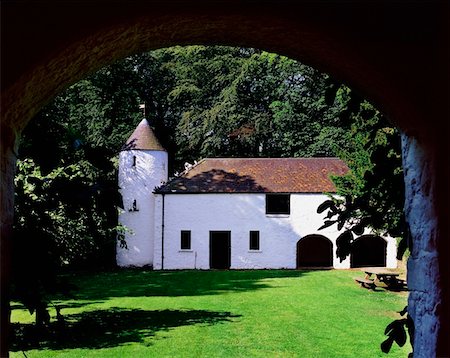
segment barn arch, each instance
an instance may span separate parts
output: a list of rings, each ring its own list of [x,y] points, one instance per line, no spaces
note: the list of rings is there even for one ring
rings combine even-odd
[[[355,240],[352,247],[352,252],[350,256],[350,264],[351,268],[364,267],[386,267],[387,241],[383,238],[379,236],[375,235],[362,235]]]
[[[381,108],[404,131],[403,144],[406,190],[406,213],[414,246],[410,261],[411,274],[408,279],[412,284],[410,312],[416,322],[416,355],[448,355],[449,266],[447,204],[449,200],[448,123],[441,118],[449,118],[448,99],[448,27],[450,10],[448,1],[435,1],[412,4],[385,1],[366,3],[339,1],[331,3],[300,1],[296,2],[269,0],[255,6],[252,1],[219,1],[212,4],[204,0],[193,0],[189,2],[151,0],[130,5],[124,0],[107,5],[101,0],[80,4],[48,0],[48,5],[31,1],[2,3],[2,25],[9,31],[2,31],[1,132],[1,198],[2,302],[7,301],[8,243],[11,237],[13,206],[13,178],[18,136],[26,124],[45,103],[70,84],[116,59],[145,50],[174,45],[195,43],[236,45],[261,48],[287,55],[327,72],[357,88]],[[8,321],[7,309],[2,304],[2,327]],[[420,279],[426,273],[428,280]]]
[[[333,267],[333,245],[331,241],[326,237],[322,235],[314,234],[303,236],[297,243],[297,254],[296,258],[297,262],[296,266],[297,268],[306,267]]]

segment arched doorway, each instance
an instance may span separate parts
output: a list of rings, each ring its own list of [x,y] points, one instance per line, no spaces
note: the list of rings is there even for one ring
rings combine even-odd
[[[304,267],[333,267],[333,246],[331,241],[327,238],[325,236],[312,234],[314,235],[308,235],[304,237],[297,242],[297,268]]]
[[[387,243],[384,239],[379,236],[373,235],[363,235],[354,241],[351,256],[351,268],[362,267],[386,267],[386,253]]]

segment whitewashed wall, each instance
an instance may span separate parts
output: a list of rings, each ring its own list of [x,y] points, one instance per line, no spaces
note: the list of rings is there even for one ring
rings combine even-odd
[[[131,231],[126,233],[125,237],[127,245],[127,249],[121,248],[118,244],[116,255],[116,261],[118,266],[137,266],[152,265],[153,261],[155,209],[155,196],[152,192],[156,186],[160,186],[163,182],[167,180],[167,152],[161,151],[130,150],[121,152],[119,158],[119,182],[120,192],[123,198],[124,210],[119,216],[119,222],[128,228]],[[133,211],[133,201],[136,200],[137,211]],[[136,156],[136,165],[133,167],[133,157]]]
[[[265,215],[265,194],[166,194],[164,198],[164,269],[209,269],[209,231],[231,231],[231,268],[257,269],[261,268],[296,268],[296,244],[301,237],[312,234],[324,235],[333,242],[333,253],[336,252],[335,240],[339,235],[336,225],[319,231],[317,230],[323,223],[323,214],[317,214],[316,209],[328,196],[321,194],[291,194],[291,215]],[[157,195],[156,202],[154,268],[161,269],[161,253],[162,219],[161,211],[163,195]],[[260,231],[260,251],[249,251],[249,233],[252,229]],[[180,230],[191,230],[191,250],[180,250]],[[395,240],[389,237],[387,267],[396,267],[395,252]],[[335,256],[333,263],[334,268],[350,268],[350,258],[342,262]]]

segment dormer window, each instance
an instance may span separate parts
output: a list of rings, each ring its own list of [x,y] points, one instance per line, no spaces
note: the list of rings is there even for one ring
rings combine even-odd
[[[266,214],[280,214],[289,215],[290,213],[290,194],[267,194],[266,197]]]

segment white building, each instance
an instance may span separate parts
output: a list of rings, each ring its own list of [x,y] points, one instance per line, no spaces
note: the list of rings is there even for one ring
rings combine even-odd
[[[378,237],[367,232],[356,240],[353,254],[342,262],[336,255],[336,239],[342,232],[334,225],[319,231],[319,227],[323,225],[323,214],[317,214],[317,207],[329,197],[325,194],[336,191],[329,174],[340,175],[349,170],[342,161],[336,158],[226,158],[204,159],[184,172],[181,176],[167,182],[167,154],[156,138],[147,121],[143,120],[132,135],[120,155],[119,166],[119,184],[123,198],[125,210],[120,216],[120,222],[130,229],[126,236],[127,249],[117,247],[117,262],[118,266],[137,266],[152,265],[154,269],[246,269],[316,267],[346,268],[364,266],[379,266],[396,267],[396,240],[389,237]]]

